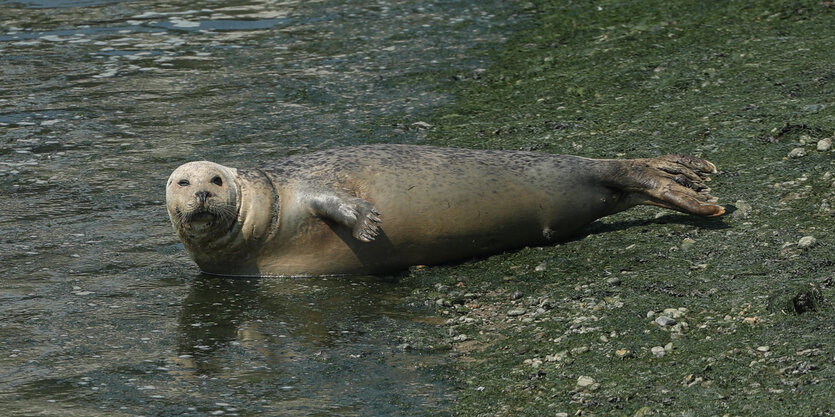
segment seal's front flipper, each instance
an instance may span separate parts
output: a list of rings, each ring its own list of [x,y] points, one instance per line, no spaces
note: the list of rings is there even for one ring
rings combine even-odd
[[[311,197],[310,202],[310,208],[315,215],[333,220],[352,229],[352,235],[357,239],[364,242],[370,242],[376,238],[380,232],[381,214],[370,202],[356,197],[341,197],[337,195],[330,194]]]
[[[631,186],[626,189],[635,187],[634,191],[638,191],[643,195],[639,198],[641,204],[651,204],[691,214],[710,217],[720,216],[725,213],[725,208],[715,203],[719,200],[710,194],[710,189],[703,183],[710,181],[709,174],[718,172],[715,166],[708,161],[695,157],[683,155],[666,155],[657,158],[633,161],[632,171],[628,177]]]

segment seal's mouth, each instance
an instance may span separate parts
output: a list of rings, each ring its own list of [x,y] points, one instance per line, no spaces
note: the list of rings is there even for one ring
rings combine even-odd
[[[215,217],[215,215],[208,211],[204,210],[192,214],[190,217],[190,221],[200,221]]]
[[[178,208],[175,209],[176,217],[180,226],[185,226],[189,225],[194,222],[204,222],[210,220],[216,216],[206,208],[201,207],[194,210],[186,212],[185,213]]]
[[[187,206],[185,211],[180,208],[175,208],[174,213],[175,222],[179,228],[191,228],[192,226],[205,227],[211,227],[216,224],[225,224],[227,220],[230,220],[235,218],[233,209],[224,205],[200,204],[190,210]]]

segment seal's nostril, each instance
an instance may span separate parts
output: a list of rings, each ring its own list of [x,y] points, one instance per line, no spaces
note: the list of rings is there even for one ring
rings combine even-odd
[[[195,196],[201,201],[206,201],[210,196],[211,198],[211,193],[207,191],[199,191],[195,193]]]

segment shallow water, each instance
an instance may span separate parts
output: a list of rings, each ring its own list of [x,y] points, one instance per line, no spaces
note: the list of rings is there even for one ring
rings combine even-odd
[[[0,3],[0,264],[3,268],[0,304],[0,399],[5,415],[106,416],[131,415],[441,415],[455,397],[428,369],[443,359],[443,355],[402,349],[404,335],[431,331],[433,319],[400,304],[404,288],[374,278],[234,280],[200,276],[171,231],[163,204],[165,180],[172,169],[187,160],[206,159],[244,168],[290,154],[346,144],[377,142],[421,142],[423,132],[412,124],[448,98],[433,91],[421,75],[453,70],[468,73],[485,65],[469,52],[474,46],[501,41],[508,20],[494,16],[501,2],[289,1],[212,1],[26,0]],[[379,120],[399,120],[391,126]]]

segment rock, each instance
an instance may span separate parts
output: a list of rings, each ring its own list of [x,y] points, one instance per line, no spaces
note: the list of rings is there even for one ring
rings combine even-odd
[[[616,356],[623,359],[624,358],[631,357],[631,351],[627,349],[619,349],[615,351]]]
[[[660,346],[656,346],[651,348],[651,351],[653,355],[660,358],[661,357],[665,356],[667,352],[664,347]]]
[[[732,217],[746,218],[750,216],[753,209],[750,204],[743,200],[737,200],[734,204],[737,210],[732,213]]]
[[[771,351],[769,346],[760,346],[756,348],[756,350],[763,353]]]
[[[797,244],[799,248],[807,248],[811,247],[815,245],[817,241],[815,237],[811,236],[804,236],[799,240]]]
[[[607,283],[614,286],[620,285],[622,281],[621,280],[621,279],[617,277],[607,278]]]
[[[586,353],[590,351],[590,347],[588,346],[581,346],[573,348],[570,351],[571,355],[574,356],[580,355]]]
[[[803,157],[807,155],[807,151],[802,147],[798,147],[791,150],[788,155],[789,158],[799,158]]]
[[[537,272],[541,272],[546,270],[547,268],[547,262],[543,262],[536,266],[534,270]]]
[[[684,316],[688,310],[686,308],[682,307],[683,308],[670,308],[664,309],[662,313],[660,314],[663,316],[672,317],[670,318],[676,319],[680,318]]]
[[[832,144],[832,139],[830,138],[825,138],[825,139],[818,140],[816,149],[822,152],[827,151],[831,148]]]
[[[677,321],[671,317],[667,316],[659,316],[654,320],[656,324],[657,324],[663,327],[671,326],[676,325]]]
[[[652,410],[649,406],[645,406],[641,408],[632,416],[635,417],[644,417],[649,416],[653,414]]]
[[[426,122],[420,121],[416,122],[413,122],[411,126],[420,130],[427,130],[433,127],[434,126]]]
[[[808,312],[818,311],[824,307],[826,301],[820,288],[816,283],[807,283],[794,288],[784,289],[769,296],[768,305],[768,309],[773,312],[781,312],[787,314],[794,314],[799,315]]]
[[[580,376],[578,379],[576,384],[578,388],[593,391],[599,388],[599,384],[592,378],[588,376]]]
[[[545,358],[545,362],[564,362],[568,355],[568,351],[562,351],[552,355],[546,355]]]
[[[523,308],[516,308],[518,309],[513,309],[509,310],[506,314],[511,317],[521,316],[527,313],[527,310]]]
[[[524,295],[525,294],[520,291],[516,291],[512,294],[511,299],[513,300],[517,300],[521,299]]]

